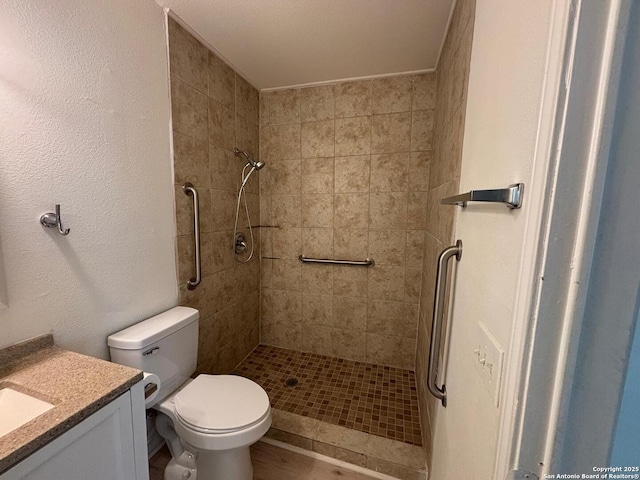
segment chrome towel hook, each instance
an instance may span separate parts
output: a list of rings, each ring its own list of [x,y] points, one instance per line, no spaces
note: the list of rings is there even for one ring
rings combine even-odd
[[[64,236],[68,235],[70,232],[70,228],[63,228],[61,218],[60,208],[60,204],[55,204],[55,213],[50,212],[43,214],[40,218],[40,223],[45,227],[50,228],[57,227],[59,233]]]

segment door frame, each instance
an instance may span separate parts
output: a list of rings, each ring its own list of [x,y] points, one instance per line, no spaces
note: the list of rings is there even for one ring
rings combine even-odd
[[[529,211],[511,338],[509,351],[514,355],[505,372],[499,435],[493,478],[528,478],[523,475],[530,472],[542,477],[558,458],[567,406],[562,401],[563,392],[571,384],[574,371],[604,188],[622,58],[627,29],[626,19],[631,0],[615,0],[600,2],[558,0],[553,7],[547,52],[547,73],[541,107],[532,182],[528,185]]]

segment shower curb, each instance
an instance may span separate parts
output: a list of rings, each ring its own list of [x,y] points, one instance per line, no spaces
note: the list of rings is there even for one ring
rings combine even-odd
[[[272,428],[268,431],[263,440],[287,445],[290,449],[301,450],[313,454],[331,458],[351,466],[385,475],[380,478],[390,478],[402,480],[427,480],[426,456],[423,448],[371,434],[350,429],[277,409],[272,409],[273,419]]]
[[[325,455],[299,447],[268,437],[264,437],[258,441],[303,455],[355,472],[360,473],[379,480],[398,480],[398,477],[393,477],[384,473],[376,471],[363,467]]]

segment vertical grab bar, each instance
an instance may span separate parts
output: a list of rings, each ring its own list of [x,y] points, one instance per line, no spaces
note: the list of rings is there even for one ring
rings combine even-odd
[[[194,289],[201,283],[201,266],[200,243],[199,210],[199,200],[198,193],[194,186],[188,182],[183,185],[183,190],[186,195],[193,197],[194,221],[195,256],[195,278],[192,277],[187,283],[187,287],[190,291]]]
[[[440,348],[442,333],[442,327],[448,268],[448,263],[451,258],[455,256],[458,261],[461,259],[462,251],[462,242],[458,239],[456,244],[443,250],[439,256],[437,270],[433,313],[430,346],[428,373],[427,384],[429,391],[442,402],[443,407],[447,406],[446,388],[443,382],[442,387],[438,387],[436,380],[436,375],[438,370],[440,355]]]

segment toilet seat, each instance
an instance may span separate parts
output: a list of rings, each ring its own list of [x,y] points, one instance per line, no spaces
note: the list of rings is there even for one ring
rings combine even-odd
[[[194,425],[186,421],[182,418],[176,415],[177,421],[181,423],[184,427],[199,433],[210,435],[220,435],[228,433],[232,433],[248,429],[264,421],[270,415],[270,411],[268,409],[262,417],[251,423],[238,428],[225,430],[221,429],[209,429],[196,425]]]
[[[204,434],[212,435],[230,433],[249,428],[265,420],[270,414],[270,404],[269,399],[264,389],[254,382],[245,378],[232,375],[211,375],[201,374],[182,389],[174,397],[174,409],[176,417],[185,427]]]

